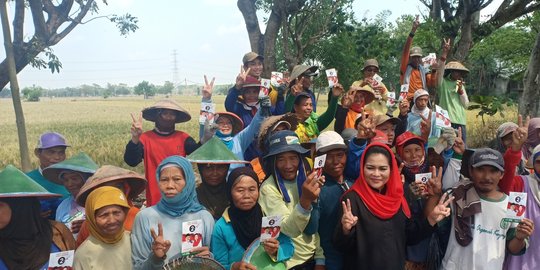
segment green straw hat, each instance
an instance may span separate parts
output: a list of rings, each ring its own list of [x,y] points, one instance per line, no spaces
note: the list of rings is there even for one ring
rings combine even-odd
[[[48,192],[47,190],[21,171],[15,167],[11,165],[7,165],[5,169],[0,172],[0,198],[32,197],[40,198],[53,197],[61,197],[61,194],[56,194]]]
[[[191,154],[186,157],[191,163],[218,164],[244,163],[249,163],[250,162],[238,159],[236,155],[230,151],[224,143],[218,138],[214,136],[208,141]]]
[[[52,165],[48,167],[43,170],[43,176],[47,179],[57,184],[62,185],[62,182],[59,176],[63,172],[67,170],[86,174],[89,178],[99,167],[86,153],[81,152],[76,155],[70,158],[58,163]]]

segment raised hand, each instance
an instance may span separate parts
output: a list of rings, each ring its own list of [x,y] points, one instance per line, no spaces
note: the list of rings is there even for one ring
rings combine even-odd
[[[438,204],[437,204],[433,210],[429,215],[427,218],[430,224],[430,225],[434,226],[436,223],[449,216],[451,212],[450,208],[447,206],[453,201],[454,197],[450,196],[447,201],[448,193],[445,192],[441,197]]]
[[[190,253],[191,253],[197,256],[202,257],[211,257],[211,253],[210,252],[209,247],[205,246],[200,246],[202,247],[195,247],[191,249]]]
[[[375,131],[375,127],[376,127],[372,117],[366,117],[364,112],[363,114],[362,112],[362,119],[358,126],[357,132],[357,138],[362,139],[368,139],[372,138],[376,135]]]
[[[446,58],[447,55],[451,48],[451,39],[449,38],[447,39],[443,38],[443,48],[442,57]]]
[[[344,89],[342,85],[338,83],[336,83],[332,89],[332,95],[335,97],[339,97],[344,91]]]
[[[303,76],[300,80],[296,80],[295,84],[291,87],[291,93],[293,96],[297,96],[300,93],[304,91],[303,88],[303,84],[304,78]]]
[[[324,176],[320,177],[321,178],[317,177],[317,171],[313,170],[307,177],[305,181],[302,186],[302,194],[300,198],[300,202],[301,206],[305,209],[310,209],[311,203],[316,201],[320,195],[321,185],[325,182]]]
[[[242,87],[250,71],[250,68],[249,68],[246,70],[244,70],[244,68],[241,64],[240,68],[240,72],[236,79],[236,81],[235,88],[238,90],[242,89]]]
[[[416,15],[415,20],[414,19],[413,24],[411,32],[414,34],[419,26],[420,24],[419,19],[419,15]]]
[[[279,247],[279,241],[275,238],[270,238],[263,242],[263,244],[264,248],[268,255],[275,258],[276,256],[277,258],[277,254]]]
[[[462,130],[460,126],[458,129],[457,136],[455,139],[453,147],[453,149],[456,154],[463,155],[465,151],[465,144],[462,137]]]
[[[512,150],[516,151],[520,151],[523,145],[527,140],[528,134],[528,128],[530,120],[530,118],[528,115],[524,124],[522,115],[518,115],[518,128],[513,132],[512,137],[512,142],[511,144]]]
[[[206,75],[204,75],[205,84],[202,89],[202,93],[203,99],[208,100],[210,100],[213,92],[213,89],[215,78],[214,76],[209,84]]]
[[[81,227],[83,222],[84,222],[84,219],[80,219],[82,220],[76,220],[71,223],[71,229],[70,227],[71,232],[75,234],[78,233],[79,233]]]
[[[440,167],[438,169],[434,166],[431,167],[431,172],[432,176],[428,181],[427,188],[425,196],[429,197],[434,196],[440,196],[442,193],[442,183],[443,169],[444,168]]]
[[[132,121],[131,130],[130,130],[132,137],[132,141],[134,144],[138,144],[139,143],[139,139],[143,132],[142,127],[142,113],[139,113],[139,116],[136,118],[131,112]]]
[[[407,115],[409,111],[410,107],[410,104],[408,100],[406,99],[404,99],[399,102],[399,107],[400,115],[403,116]]]
[[[171,245],[171,241],[163,239],[163,228],[161,223],[158,223],[158,234],[156,234],[155,230],[152,228],[150,229],[152,238],[153,239],[152,246],[152,251],[155,257],[160,259],[164,259],[165,256],[169,249]]]
[[[428,117],[426,119],[423,115],[419,115],[422,119],[420,127],[421,135],[421,137],[425,139],[427,143],[427,141],[431,132],[432,111],[430,109]]]
[[[346,202],[342,201],[343,217],[342,215],[341,221],[343,233],[346,234],[350,233],[352,227],[356,225],[358,221],[358,217],[353,215],[352,212],[351,203],[349,199],[347,199]]]

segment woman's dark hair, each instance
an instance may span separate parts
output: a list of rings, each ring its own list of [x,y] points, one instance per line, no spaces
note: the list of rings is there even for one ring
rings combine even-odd
[[[381,154],[385,156],[387,159],[390,166],[391,164],[391,155],[389,151],[385,148],[381,146],[372,146],[374,147],[370,147],[367,149],[364,157],[362,166],[364,166],[368,156],[372,155],[373,154]]]

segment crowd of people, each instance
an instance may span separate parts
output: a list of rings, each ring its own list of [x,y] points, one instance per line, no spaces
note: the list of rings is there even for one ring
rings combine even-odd
[[[451,42],[445,39],[440,57],[425,65],[421,47],[411,47],[419,22],[415,21],[403,49],[400,71],[400,91],[394,94],[380,81],[378,60],[368,59],[355,82],[346,90],[338,82],[329,88],[327,106],[318,105],[311,85],[319,71],[317,66],[298,65],[276,85],[272,84],[268,95],[261,94],[264,58],[253,51],[245,54],[240,72],[225,101],[226,112],[214,112],[201,120],[198,141],[186,132],[177,130],[175,124],[190,121],[193,117],[174,100],[161,100],[132,118],[131,137],[125,148],[124,162],[133,167],[144,162],[144,176],[131,170],[97,163],[82,151],[66,159],[66,149],[70,146],[62,134],[47,131],[40,136],[34,152],[40,167],[26,174],[10,164],[0,171],[0,270],[73,269],[163,269],[169,263],[196,258],[214,261],[225,269],[330,269],[540,269],[540,233],[533,228],[540,220],[540,118],[519,117],[515,123],[503,123],[489,146],[470,150],[466,144],[468,98],[464,82],[469,70],[460,62],[446,61]],[[212,103],[213,80],[209,83],[205,76],[201,103]],[[143,119],[155,123],[153,130],[143,131]],[[144,192],[143,206],[134,202]],[[516,206],[520,214],[508,215]],[[437,106],[449,112],[442,116]],[[323,113],[316,108],[328,107]]]

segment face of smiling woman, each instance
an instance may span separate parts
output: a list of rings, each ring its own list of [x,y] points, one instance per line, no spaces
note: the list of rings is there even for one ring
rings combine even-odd
[[[385,155],[378,153],[374,153],[366,157],[364,166],[364,170],[363,174],[366,181],[370,187],[381,192],[389,179],[390,173],[390,163],[388,159]]]
[[[95,217],[96,224],[98,228],[103,235],[112,236],[116,235],[123,228],[123,224],[125,220],[126,216],[125,210],[121,206],[115,205],[109,205],[96,210]]]

